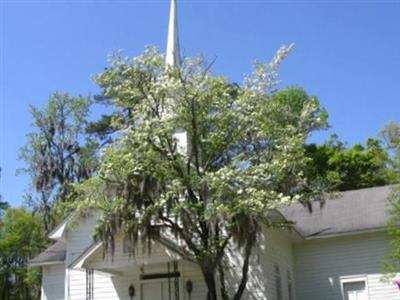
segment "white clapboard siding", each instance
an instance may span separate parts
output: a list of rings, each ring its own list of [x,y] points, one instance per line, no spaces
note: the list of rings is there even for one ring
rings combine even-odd
[[[266,230],[261,237],[251,256],[249,271],[249,276],[246,290],[242,299],[247,300],[276,300],[275,271],[275,265],[279,266],[281,277],[282,300],[289,300],[287,277],[287,273],[291,272],[293,288],[294,288],[294,263],[291,240],[291,236],[287,231],[279,230]],[[227,290],[232,293],[235,292],[241,275],[242,261],[242,257],[237,249],[229,252],[229,262],[230,266],[225,268],[227,281]]]
[[[44,266],[42,274],[42,300],[64,300],[64,288],[65,268],[65,264],[54,265]]]
[[[346,276],[363,276],[367,278],[367,282],[369,293],[369,300],[396,300],[400,299],[400,292],[392,283],[381,283],[382,261],[389,251],[389,238],[383,233],[373,233],[369,234],[342,237],[310,240],[294,246],[295,259],[297,300],[335,300],[342,299],[341,290],[340,278]]]
[[[86,249],[92,244],[93,240],[94,229],[98,218],[98,214],[92,213],[82,217],[80,217],[73,221],[68,226],[66,237],[66,249],[67,251],[66,256],[66,260],[67,266],[73,261]]]
[[[153,243],[152,252],[144,251],[141,245],[137,246],[134,256],[123,252],[123,240],[120,236],[116,238],[114,254],[103,257],[103,253],[101,248],[88,259],[85,265],[95,269],[94,280],[94,299],[99,300],[108,299],[129,300],[128,289],[131,284],[135,286],[137,295],[136,299],[140,299],[140,281],[139,276],[141,273],[140,267],[147,273],[168,272],[167,262],[172,261],[178,258],[164,247]],[[86,274],[85,270],[69,270],[69,300],[84,300],[86,295]],[[188,273],[193,279],[194,286],[199,287],[202,284],[198,282],[198,275],[192,276],[193,272],[191,268],[187,267]],[[113,270],[118,272],[118,275],[112,276],[105,275],[104,273],[96,272],[96,270]],[[180,262],[179,269],[182,273],[181,282],[181,294],[184,298],[183,282],[187,282],[183,278],[183,269]],[[79,235],[85,226],[79,225]],[[71,233],[71,236],[77,236],[78,232]],[[204,291],[199,299],[204,299]],[[75,245],[74,250],[79,249]],[[197,300],[193,296],[191,300]]]
[[[151,254],[142,251],[140,244],[133,256],[123,252],[123,243],[121,238],[116,238],[115,252],[113,256],[103,259],[101,248],[87,263],[96,269],[106,269],[113,267],[122,274],[110,277],[95,273],[94,284],[95,299],[128,299],[127,291],[130,284],[135,285],[137,294],[140,300],[140,283],[139,274],[141,274],[140,265],[146,273],[167,272],[167,262],[175,260],[176,256],[162,246],[155,244],[153,245]],[[281,271],[282,290],[283,300],[288,300],[287,282],[286,275],[288,271],[293,275],[294,271],[292,248],[289,236],[286,232],[270,230],[266,232],[260,241],[261,246],[257,246],[252,256],[249,273],[248,290],[244,295],[243,300],[261,299],[276,300],[274,267],[277,263]],[[189,300],[188,295],[185,290],[186,281],[190,280],[193,284],[193,290],[190,300],[202,300],[206,298],[207,289],[201,271],[198,266],[189,262],[179,261],[180,278],[182,299]],[[84,299],[86,292],[85,271],[71,271],[70,276],[70,300]],[[241,258],[238,252],[233,251],[231,255],[231,265],[229,270],[234,274],[241,274]],[[238,282],[232,277],[227,285],[229,290],[233,291]]]
[[[66,237],[66,263],[67,267],[86,249],[93,243],[92,237],[98,215],[94,213],[83,217],[80,217],[72,221],[68,226]],[[66,300],[84,300],[86,293],[86,274],[84,271],[67,269],[66,274],[66,291],[65,289]]]
[[[69,270],[69,282],[70,286],[67,299],[70,300],[86,300],[86,274],[85,270]],[[117,293],[112,281],[112,277],[101,275],[95,273],[93,283],[94,281],[94,291],[95,299],[117,299]]]
[[[278,265],[281,274],[282,300],[289,300],[287,277],[287,273],[290,272],[294,286],[294,260],[292,250],[291,236],[287,231],[281,230],[266,230],[261,238],[261,239],[252,256],[251,265],[249,272],[249,280],[246,293],[244,299],[275,300],[276,298],[275,273],[275,265]]]
[[[104,285],[104,277],[102,280],[101,276],[95,277],[95,292],[95,299],[109,299],[113,297],[113,299],[129,299],[127,292],[130,284],[135,286],[137,295],[137,299],[141,299],[140,296],[141,291],[140,286],[141,282],[139,276],[143,273],[159,273],[168,272],[168,267],[167,263],[177,259],[176,255],[172,253],[164,247],[158,244],[153,243],[151,252],[145,251],[140,243],[136,249],[135,254],[131,255],[123,252],[123,240],[121,236],[116,238],[114,255],[104,258],[101,249],[88,261],[89,266],[97,268],[114,268],[123,273],[119,276],[112,276],[112,286]],[[191,279],[193,285],[193,292],[191,296],[191,300],[203,300],[206,294],[205,289],[205,285],[200,270],[194,265],[190,263],[179,261],[178,265],[178,269],[181,273],[180,284],[180,292],[182,299],[188,299],[187,294],[184,289],[186,282]],[[102,285],[102,290],[96,289],[100,285]],[[172,263],[169,270],[172,271]],[[116,296],[110,296],[115,292]],[[97,281],[103,282],[101,284]]]
[[[202,300],[206,299],[207,292],[207,288],[202,275],[200,268],[196,265],[192,263],[188,262],[180,262],[180,266],[182,273],[182,285],[184,297],[183,300],[189,300],[189,296],[185,290],[185,285],[188,280],[192,281],[193,285],[193,290],[190,296],[190,300]]]

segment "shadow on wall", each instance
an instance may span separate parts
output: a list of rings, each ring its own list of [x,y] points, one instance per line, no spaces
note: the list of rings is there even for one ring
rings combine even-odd
[[[283,299],[289,299],[289,293],[294,294],[294,286],[293,282],[294,274],[294,266],[291,241],[287,230],[266,230],[259,238],[257,244],[260,245],[254,248],[251,256],[249,270],[249,276],[246,290],[242,299],[276,299],[278,289]],[[228,252],[227,258],[225,262],[226,278],[226,286],[228,286],[230,291],[235,291],[242,276],[241,270],[243,261],[242,255],[238,255],[239,251],[236,247],[230,247],[232,250]]]

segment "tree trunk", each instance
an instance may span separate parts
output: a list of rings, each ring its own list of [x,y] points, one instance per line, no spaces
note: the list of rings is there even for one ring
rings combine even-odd
[[[217,300],[217,292],[215,279],[214,272],[212,269],[211,271],[209,266],[203,266],[202,269],[203,276],[207,286],[208,291],[207,294],[207,300]]]
[[[249,234],[244,251],[244,261],[242,267],[242,276],[241,281],[235,294],[233,298],[233,300],[240,300],[246,288],[247,283],[248,279],[248,274],[250,259],[251,252],[256,239],[256,234],[257,233],[253,232]]]
[[[222,264],[222,262],[221,261],[218,267],[219,275],[220,285],[220,289],[222,300],[229,300],[229,297],[227,293],[225,282],[225,277],[224,270]]]

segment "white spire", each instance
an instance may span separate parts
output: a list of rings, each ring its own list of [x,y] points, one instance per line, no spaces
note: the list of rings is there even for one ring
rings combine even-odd
[[[168,34],[166,54],[166,63],[167,65],[180,67],[181,63],[180,51],[179,38],[178,24],[177,15],[177,0],[171,0],[170,13],[169,19]]]

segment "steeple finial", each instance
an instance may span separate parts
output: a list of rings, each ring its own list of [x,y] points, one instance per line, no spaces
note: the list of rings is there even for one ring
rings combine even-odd
[[[177,13],[177,0],[171,0],[170,13],[169,19],[168,34],[166,53],[166,64],[172,66],[180,67],[181,63],[180,51],[179,38],[178,24]]]

